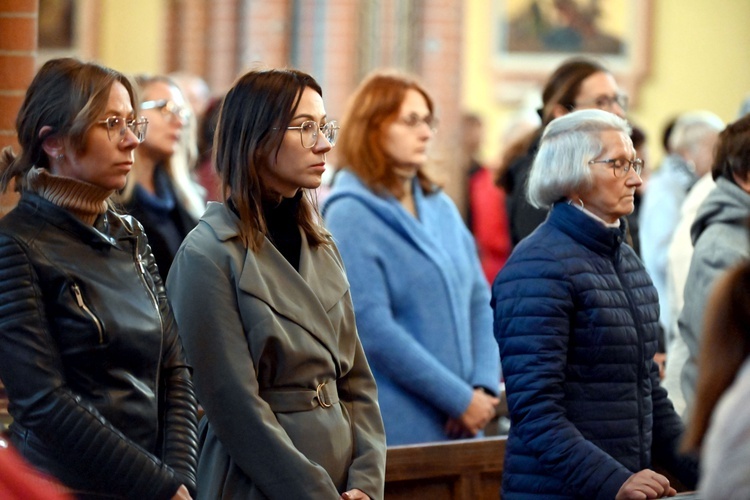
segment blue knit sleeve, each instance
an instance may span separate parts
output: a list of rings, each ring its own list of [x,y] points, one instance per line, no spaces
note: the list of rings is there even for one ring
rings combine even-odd
[[[384,375],[416,396],[432,404],[443,412],[454,418],[461,416],[471,401],[473,388],[439,361],[435,356],[414,338],[404,325],[397,322],[394,316],[390,285],[385,274],[385,268],[399,259],[389,251],[387,242],[378,240],[378,227],[384,223],[372,214],[371,210],[352,198],[343,198],[328,204],[325,213],[326,226],[332,234],[344,261],[348,278],[350,283],[358,330],[366,354],[373,371]]]

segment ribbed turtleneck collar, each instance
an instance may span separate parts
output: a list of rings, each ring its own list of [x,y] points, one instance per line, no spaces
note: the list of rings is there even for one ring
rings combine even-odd
[[[24,189],[37,194],[43,198],[69,211],[87,225],[93,225],[98,216],[106,212],[108,207],[107,199],[113,194],[113,190],[106,190],[98,186],[72,178],[54,175],[42,168],[33,168],[27,173],[24,184]]]

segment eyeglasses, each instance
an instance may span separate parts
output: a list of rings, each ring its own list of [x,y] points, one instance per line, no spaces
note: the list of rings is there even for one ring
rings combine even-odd
[[[644,163],[642,159],[637,158],[633,160],[629,160],[624,158],[616,158],[618,159],[594,160],[588,162],[589,164],[602,163],[610,164],[613,170],[615,177],[620,178],[626,177],[632,167],[636,174],[640,176]]]
[[[162,99],[158,100],[144,101],[140,106],[140,110],[158,109],[163,116],[172,119],[178,118],[184,122],[188,122],[191,112],[189,108],[180,105],[171,100]]]
[[[288,126],[286,130],[299,130],[302,146],[307,149],[313,148],[317,142],[319,133],[322,131],[323,135],[332,147],[335,145],[340,127],[336,121],[331,121],[322,126],[320,126],[316,121],[308,120],[297,126]]]
[[[109,140],[112,141],[113,136],[118,139],[118,142],[122,141],[128,129],[135,135],[139,143],[143,142],[145,138],[148,124],[148,120],[144,118],[126,120],[125,118],[115,116],[111,116],[104,120],[96,122],[98,124],[106,125]]]
[[[404,117],[399,117],[396,121],[405,125],[411,128],[417,128],[420,124],[424,123],[434,132],[436,131],[439,124],[439,120],[432,115],[428,115],[424,117],[421,117],[415,113],[409,115]]]
[[[627,111],[629,103],[629,99],[627,95],[622,93],[618,93],[613,96],[602,95],[593,100],[582,102],[584,103],[578,103],[573,107],[581,108],[592,107],[604,110],[609,110],[613,108],[614,104],[617,104],[623,111]]]

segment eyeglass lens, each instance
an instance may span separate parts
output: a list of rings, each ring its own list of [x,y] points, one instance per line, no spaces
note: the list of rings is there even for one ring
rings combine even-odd
[[[183,121],[187,122],[190,116],[190,111],[187,107],[179,105],[173,101],[169,100],[161,99],[162,100],[146,101],[141,104],[141,110],[158,109],[165,117],[173,119],[178,118]]]
[[[105,122],[107,126],[108,137],[111,141],[113,135],[120,140],[122,140],[126,133],[127,129],[131,130],[137,138],[139,142],[143,142],[145,138],[148,122],[147,120],[142,118],[138,120],[128,120],[118,117],[110,117]]]
[[[339,128],[335,121],[329,122],[321,127],[314,121],[306,121],[301,124],[299,128],[303,145],[306,148],[310,148],[314,147],[318,139],[318,134],[320,130],[328,142],[333,146],[335,145]]]

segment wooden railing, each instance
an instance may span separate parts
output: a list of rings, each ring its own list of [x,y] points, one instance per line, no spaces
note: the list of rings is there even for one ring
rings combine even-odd
[[[499,498],[504,460],[506,437],[490,437],[487,438],[415,445],[389,447],[387,451],[385,497],[389,500],[428,498],[432,500],[478,500]]]

